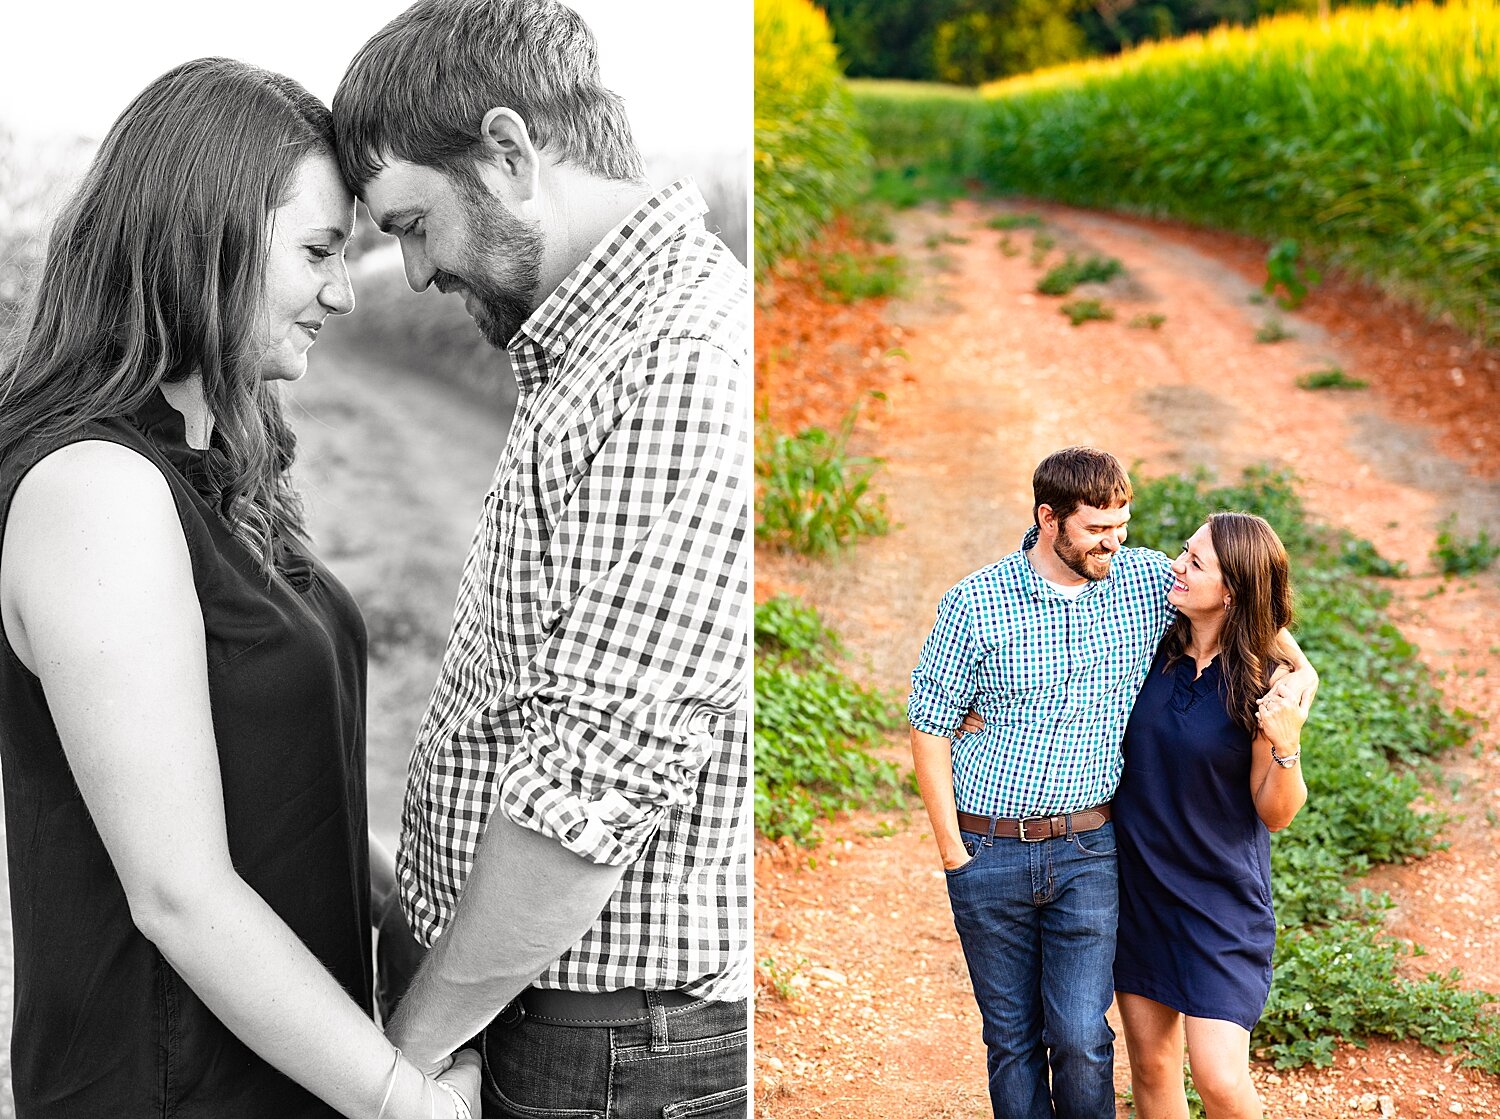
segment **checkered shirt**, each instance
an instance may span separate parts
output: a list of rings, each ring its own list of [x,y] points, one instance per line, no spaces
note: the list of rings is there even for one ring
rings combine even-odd
[[[1134,701],[1175,610],[1165,599],[1174,579],[1168,556],[1142,548],[1123,548],[1113,557],[1110,574],[1070,600],[1037,574],[1025,552],[1039,539],[1035,526],[1026,533],[1021,550],[967,577],[945,595],[913,675],[907,715],[913,728],[952,739],[966,711],[976,708],[986,721],[984,731],[959,737],[952,752],[955,795],[959,811],[1010,818],[1073,812],[1111,799],[1123,768],[1121,744]]]
[[[595,863],[627,866],[620,886],[586,936],[541,975],[539,986],[594,992],[627,987],[681,990],[707,999],[735,1000],[748,995],[749,798],[748,577],[748,284],[745,270],[704,226],[705,201],[690,180],[660,191],[609,234],[528,319],[509,345],[520,389],[519,403],[465,566],[444,662],[411,758],[397,866],[406,912],[420,940],[431,943],[449,922],[493,810]]]

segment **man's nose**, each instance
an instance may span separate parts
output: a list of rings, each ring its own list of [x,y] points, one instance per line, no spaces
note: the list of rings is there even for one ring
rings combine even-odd
[[[401,248],[405,273],[410,288],[415,292],[421,293],[429,286],[437,270],[429,262],[424,251],[414,246],[410,246],[403,241]]]

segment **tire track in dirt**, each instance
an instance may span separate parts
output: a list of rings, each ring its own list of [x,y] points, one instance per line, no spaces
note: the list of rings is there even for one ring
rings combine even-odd
[[[1192,246],[1192,236],[1086,212],[1043,206],[1059,251],[1098,252],[1123,259],[1130,277],[1096,293],[1116,309],[1117,321],[1074,328],[1034,286],[1039,273],[1022,253],[1007,257],[984,222],[996,209],[962,202],[948,214],[915,211],[898,221],[899,247],[924,272],[918,293],[888,310],[906,332],[887,404],[869,411],[858,449],[887,458],[878,480],[899,530],[829,564],[758,553],[756,581],[763,592],[786,586],[818,606],[851,648],[858,674],[869,683],[902,690],[941,593],[964,575],[1015,548],[1030,519],[1029,472],[1040,457],[1062,445],[1087,441],[1110,448],[1147,476],[1206,464],[1228,479],[1246,465],[1265,461],[1295,469],[1313,514],[1372,539],[1383,554],[1425,573],[1436,523],[1453,512],[1466,532],[1500,524],[1500,488],[1438,450],[1432,433],[1389,408],[1379,378],[1402,375],[1376,341],[1322,328],[1311,314],[1281,316],[1297,338],[1271,346],[1252,341],[1267,310],[1248,301],[1253,285],[1239,270]],[[920,809],[912,813],[861,814],[829,827],[830,841],[811,855],[782,848],[764,849],[757,860],[757,952],[764,984],[756,1020],[758,1116],[788,1119],[817,1115],[910,1117],[987,1114],[979,1023],[952,926],[936,854]],[[1373,875],[1370,884],[1393,892],[1398,905],[1388,927],[1428,948],[1422,970],[1459,966],[1472,986],[1500,989],[1500,889],[1495,862],[1500,764],[1492,731],[1477,736],[1482,752],[1460,751],[1443,764],[1457,792],[1440,787],[1442,807],[1465,815],[1444,831],[1450,851]],[[1376,1043],[1367,1052],[1345,1047],[1332,1070],[1282,1073],[1258,1065],[1256,1075],[1270,1117],[1342,1115],[1363,1097],[1390,1096],[1398,1115],[1500,1115],[1500,1085],[1414,1044]],[[1465,583],[1424,575],[1394,583],[1398,621],[1442,679],[1450,701],[1500,722],[1494,679],[1500,674],[1500,581],[1493,573]],[[1295,388],[1296,376],[1331,363],[1376,382],[1369,394],[1316,394]],[[1142,311],[1167,315],[1160,331],[1129,329],[1127,322]],[[1117,1043],[1117,1086],[1128,1085],[1122,1043]],[[1028,248],[1030,234],[1010,233],[1013,247]]]

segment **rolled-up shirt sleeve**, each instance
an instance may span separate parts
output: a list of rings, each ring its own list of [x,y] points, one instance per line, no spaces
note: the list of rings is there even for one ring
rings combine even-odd
[[[524,716],[524,734],[497,777],[500,810],[517,823],[547,835],[582,857],[599,864],[626,865],[639,856],[671,808],[693,802],[716,741],[715,726],[745,704],[748,669],[748,433],[737,404],[738,362],[704,338],[656,341],[631,353],[621,393],[600,411],[593,455],[573,472],[544,555],[546,628],[519,674],[517,694]]]
[[[935,625],[923,646],[918,663],[912,674],[912,689],[908,701],[908,720],[915,729],[933,735],[951,737],[956,734],[963,717],[972,707],[975,696],[975,672],[978,656],[971,620],[968,593],[961,583],[949,591],[941,600]]]

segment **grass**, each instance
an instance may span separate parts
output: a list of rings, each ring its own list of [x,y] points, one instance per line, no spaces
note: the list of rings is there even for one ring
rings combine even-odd
[[[882,498],[870,492],[871,477],[880,464],[878,459],[851,455],[846,448],[857,413],[852,409],[836,433],[815,427],[796,434],[778,433],[764,416],[756,426],[756,537],[785,549],[809,555],[829,555],[850,546],[862,536],[883,534],[890,529]]]
[[[1303,375],[1297,378],[1296,383],[1298,387],[1309,391],[1330,390],[1360,390],[1368,388],[1368,382],[1362,379],[1349,376],[1341,367],[1332,367]]]
[[[1153,312],[1151,313],[1140,313],[1133,316],[1128,325],[1131,329],[1149,329],[1155,331],[1160,329],[1167,320],[1166,314]]]
[[[769,839],[786,837],[807,846],[819,839],[818,821],[862,805],[897,806],[904,803],[906,786],[901,768],[867,753],[901,724],[894,698],[856,684],[836,665],[843,646],[814,610],[789,597],[781,595],[755,608],[755,817],[757,830]]]
[[[1085,283],[1105,283],[1124,273],[1124,266],[1117,258],[1090,256],[1080,261],[1070,253],[1064,262],[1051,268],[1037,283],[1036,290],[1042,294],[1055,296],[1068,294],[1076,287]]]
[[[1500,1073],[1500,1021],[1483,1008],[1488,996],[1459,989],[1457,975],[1430,975],[1414,981],[1403,978],[1402,961],[1412,950],[1382,932],[1380,915],[1387,900],[1348,889],[1346,884],[1375,864],[1401,861],[1436,849],[1443,816],[1423,806],[1430,796],[1418,776],[1423,761],[1467,742],[1473,725],[1463,714],[1447,712],[1426,668],[1386,614],[1390,593],[1367,576],[1391,569],[1366,542],[1316,526],[1306,517],[1290,476],[1260,469],[1233,485],[1215,486],[1205,474],[1152,480],[1138,487],[1130,541],[1174,552],[1214,509],[1237,509],[1259,513],[1271,521],[1291,553],[1297,592],[1297,638],[1323,679],[1302,740],[1310,800],[1292,827],[1272,836],[1272,891],[1279,926],[1274,985],[1265,1013],[1253,1036],[1253,1045],[1280,1066],[1328,1063],[1338,1039],[1369,1037],[1412,1038],[1434,1046],[1462,1045],[1479,1066]]]
[[[1476,574],[1488,570],[1500,556],[1500,544],[1493,540],[1485,530],[1481,529],[1476,537],[1465,537],[1458,533],[1456,516],[1449,515],[1440,525],[1435,545],[1430,554],[1439,571],[1446,576]]]
[[[1071,325],[1076,327],[1087,321],[1110,321],[1116,317],[1113,310],[1096,299],[1082,299],[1063,304],[1060,308],[1060,312],[1068,317]]]

